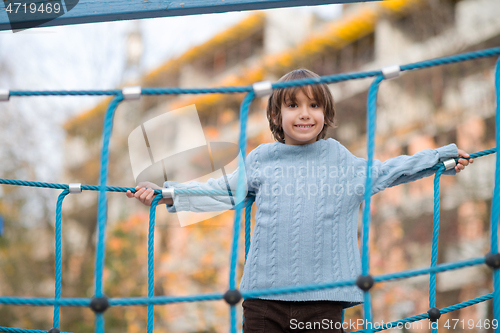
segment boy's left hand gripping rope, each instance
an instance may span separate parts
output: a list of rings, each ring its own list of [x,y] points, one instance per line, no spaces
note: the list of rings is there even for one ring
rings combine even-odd
[[[0,101],[8,101],[10,96],[10,92],[9,90],[1,89],[0,90]]]

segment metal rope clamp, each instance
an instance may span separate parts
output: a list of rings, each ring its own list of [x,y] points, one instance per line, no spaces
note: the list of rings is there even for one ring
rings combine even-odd
[[[141,86],[132,86],[130,87],[124,87],[122,90],[122,94],[124,99],[127,100],[138,100],[140,99],[142,90],[141,91]]]
[[[172,198],[173,201],[175,197],[174,188],[162,188],[162,198]]]
[[[82,192],[81,183],[70,183],[69,186],[69,193],[80,193]]]
[[[400,76],[400,66],[398,65],[390,65],[392,66],[388,66],[381,69],[383,75],[385,79],[391,79],[396,78]]]
[[[260,98],[269,95],[271,95],[273,91],[272,84],[270,81],[261,81],[263,82],[258,82],[253,84],[252,87],[256,97]]]
[[[9,101],[10,95],[10,94],[9,90],[1,89],[0,90],[0,101]]]
[[[445,165],[445,170],[449,170],[455,167],[456,165],[456,163],[454,159],[448,159],[450,160],[443,161],[444,167]]]

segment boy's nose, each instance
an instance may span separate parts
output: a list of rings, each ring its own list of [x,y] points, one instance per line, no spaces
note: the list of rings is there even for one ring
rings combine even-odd
[[[310,114],[309,116],[309,111],[307,107],[302,107],[304,108],[301,108],[300,116],[303,118],[304,117],[309,118]]]

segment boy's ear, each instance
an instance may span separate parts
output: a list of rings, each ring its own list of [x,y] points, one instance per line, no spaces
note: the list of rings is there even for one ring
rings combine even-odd
[[[278,120],[277,122],[277,118],[274,114],[272,117],[272,119],[273,123],[278,126],[279,124]]]

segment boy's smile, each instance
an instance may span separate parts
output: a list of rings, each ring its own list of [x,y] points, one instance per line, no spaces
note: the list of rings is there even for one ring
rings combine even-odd
[[[324,111],[322,106],[318,105],[314,99],[310,99],[309,96],[313,98],[312,91],[308,86],[307,96],[302,90],[298,91],[293,101],[287,97],[281,105],[282,125],[285,138],[285,144],[292,145],[301,145],[315,142],[318,136],[322,130],[324,125]]]

